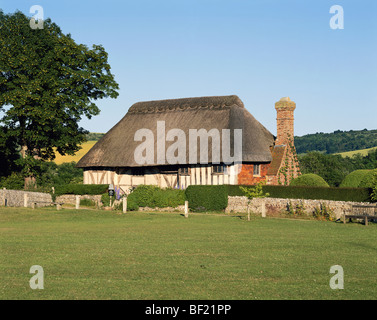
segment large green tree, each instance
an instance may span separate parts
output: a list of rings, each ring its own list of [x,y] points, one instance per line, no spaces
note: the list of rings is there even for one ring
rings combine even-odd
[[[109,97],[116,98],[119,87],[111,73],[108,61],[108,55],[102,45],[94,45],[90,50],[86,45],[76,43],[69,34],[64,34],[58,26],[49,19],[45,20],[43,24],[43,29],[31,29],[30,24],[30,18],[18,11],[12,14],[5,14],[0,10],[0,109],[2,116],[0,125],[6,128],[7,137],[24,150],[24,158],[36,158],[44,160],[53,160],[55,156],[55,148],[62,155],[67,154],[71,155],[78,151],[88,132],[78,125],[83,116],[89,118],[99,114],[100,110],[95,103],[95,100]]]

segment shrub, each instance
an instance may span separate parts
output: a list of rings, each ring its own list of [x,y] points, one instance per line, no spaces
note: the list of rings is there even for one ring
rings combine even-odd
[[[228,191],[226,185],[211,186],[213,185],[190,185],[186,190],[186,197],[189,203],[190,209],[194,211],[224,211],[228,204]]]
[[[356,188],[360,186],[361,182],[365,177],[371,170],[356,170],[347,175],[340,185],[340,187],[351,187]]]
[[[92,207],[96,206],[96,205],[95,201],[94,201],[90,199],[81,199],[80,202],[80,206],[88,206]]]
[[[153,195],[155,191],[159,189],[159,187],[150,185],[140,185],[129,195],[127,196],[128,200],[132,201],[140,207],[155,207],[155,205],[153,201]]]
[[[320,208],[315,208],[313,213],[313,217],[319,220],[323,220],[332,221],[335,219],[335,215],[332,209],[327,207],[326,205],[321,203],[319,207]]]
[[[176,207],[180,205],[184,205],[185,199],[185,193],[183,190],[175,189],[170,188],[162,189],[156,186],[146,185],[140,185],[127,197],[128,201],[128,207],[130,202],[134,208],[143,207],[149,207],[153,208],[158,207],[162,208],[165,207]]]
[[[374,186],[372,190],[372,194],[371,197],[373,201],[377,201],[377,171],[374,175],[374,179],[373,182]]]
[[[185,191],[177,189],[168,188],[166,189],[159,189],[154,191],[153,196],[153,202],[155,206],[160,208],[167,207],[178,207],[179,205],[183,205],[186,199],[185,195]]]
[[[110,206],[110,197],[108,193],[108,192],[101,195],[101,200],[102,204],[106,207]],[[116,197],[114,196],[112,196],[111,199],[112,204],[114,204],[114,202],[116,199]]]
[[[20,173],[15,173],[15,172],[10,175],[6,177],[2,177],[0,181],[0,184],[1,188],[6,188],[12,190],[19,190],[24,189],[25,180],[22,174]]]
[[[305,215],[305,207],[302,201],[301,202],[296,204],[296,206],[293,206],[291,201],[289,201],[287,205],[287,211],[288,215],[295,216],[301,216]]]
[[[365,175],[361,181],[359,185],[359,187],[364,188],[373,188],[374,186],[374,179],[376,172],[377,174],[377,169],[373,169],[375,170],[371,170],[366,174]]]
[[[127,198],[127,211],[138,211],[139,209],[139,207],[135,201],[135,199],[131,197],[132,198],[128,197]]]
[[[329,187],[328,183],[321,177],[319,175],[313,174],[304,174],[294,179],[290,182],[290,186],[306,186],[325,187]]]

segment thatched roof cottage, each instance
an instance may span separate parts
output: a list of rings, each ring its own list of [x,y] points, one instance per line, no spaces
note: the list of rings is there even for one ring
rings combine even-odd
[[[142,102],[135,103],[121,120],[93,146],[89,152],[76,165],[84,169],[84,184],[113,184],[127,191],[130,187],[142,184],[157,185],[161,187],[172,187],[185,188],[191,184],[211,185],[224,184],[235,184],[252,185],[264,180],[268,184],[285,184],[298,175],[299,171],[293,138],[293,112],[296,104],[288,98],[283,98],[274,105],[277,111],[277,125],[278,129],[276,137],[270,132],[249,113],[240,99],[234,96],[226,96],[204,97]]]

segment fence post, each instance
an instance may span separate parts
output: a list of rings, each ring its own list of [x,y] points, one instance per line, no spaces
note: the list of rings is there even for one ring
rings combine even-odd
[[[76,209],[78,210],[80,207],[80,196],[78,195],[76,195]]]
[[[123,213],[126,213],[127,211],[127,197],[125,197],[127,196],[123,197]]]
[[[6,206],[6,200],[5,195],[6,189],[4,186],[3,190],[3,194],[2,205],[5,206]]]
[[[266,210],[265,201],[263,198],[262,203],[262,217],[266,217]]]
[[[28,194],[26,193],[24,193],[24,207],[27,208],[28,206]]]
[[[188,201],[185,201],[185,206],[184,213],[186,218],[188,218],[188,213],[189,209],[188,208]]]

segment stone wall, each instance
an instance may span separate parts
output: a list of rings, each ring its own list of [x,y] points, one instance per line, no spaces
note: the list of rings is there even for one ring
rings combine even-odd
[[[32,207],[32,203],[36,203],[36,207],[43,207],[51,205],[53,203],[51,195],[48,193],[35,192],[19,190],[14,190],[0,189],[0,206],[19,207],[24,207],[26,202],[27,207]],[[55,201],[59,203],[76,205],[76,195],[67,194],[65,195],[57,196]],[[88,199],[92,200],[96,203],[100,204],[101,200],[101,195],[80,195],[80,199]]]
[[[266,214],[268,216],[277,216],[288,213],[288,205],[290,202],[294,209],[297,205],[303,205],[306,216],[312,216],[315,209],[319,209],[322,204],[333,211],[335,220],[341,218],[346,213],[350,213],[352,205],[365,205],[365,203],[323,200],[312,200],[290,199],[268,198],[254,198],[250,204],[250,211],[258,214],[262,214],[262,203],[265,202]],[[226,209],[226,213],[247,213],[248,198],[244,197],[230,197],[228,199],[228,205]]]
[[[75,205],[76,203],[76,195],[70,194],[65,194],[67,195],[63,195],[57,196],[55,201],[59,203],[70,204]],[[88,199],[93,201],[96,203],[100,204],[101,200],[101,195],[80,195],[80,200],[84,199]]]
[[[35,192],[19,190],[12,190],[0,189],[0,203],[2,206],[6,205],[10,207],[24,207],[26,201],[27,207],[31,207],[33,202],[37,202],[37,206],[47,206],[51,204],[52,200],[51,195],[47,193]]]

